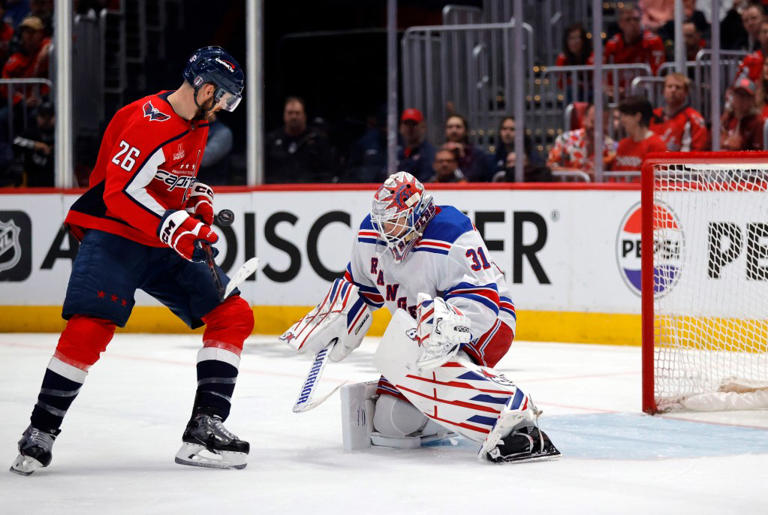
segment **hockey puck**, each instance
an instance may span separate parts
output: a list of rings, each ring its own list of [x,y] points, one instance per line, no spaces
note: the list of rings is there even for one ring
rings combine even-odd
[[[217,214],[216,218],[217,224],[224,227],[229,226],[234,222],[234,212],[228,209],[223,209]]]

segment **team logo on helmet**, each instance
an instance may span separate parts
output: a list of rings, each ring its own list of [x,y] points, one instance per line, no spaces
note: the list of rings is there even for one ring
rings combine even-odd
[[[376,198],[381,201],[388,202],[387,209],[394,208],[399,211],[403,211],[409,209],[420,200],[421,195],[423,188],[416,178],[408,174],[402,172],[394,175],[383,184],[376,193]]]
[[[225,67],[231,72],[235,72],[235,65],[232,63],[228,61],[222,59],[216,56],[215,61],[221,64]]]
[[[426,194],[423,186],[417,179],[407,172],[398,172],[387,179],[379,188],[374,196],[371,215],[372,224],[379,234],[381,239],[392,253],[396,261],[402,261],[424,232],[427,224],[436,213],[432,197]]]

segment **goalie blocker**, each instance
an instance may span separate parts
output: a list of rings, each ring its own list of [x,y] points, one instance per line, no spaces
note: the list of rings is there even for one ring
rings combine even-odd
[[[279,339],[301,353],[306,352],[317,354],[333,344],[329,356],[332,361],[340,361],[360,345],[372,322],[371,312],[358,293],[358,287],[339,277],[333,283],[323,301],[281,335]]]

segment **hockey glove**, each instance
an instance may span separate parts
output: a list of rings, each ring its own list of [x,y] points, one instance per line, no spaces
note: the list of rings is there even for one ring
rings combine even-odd
[[[180,210],[168,210],[163,217],[158,228],[158,236],[162,242],[172,248],[185,259],[196,262],[206,261],[207,253],[203,247],[205,245],[211,245],[218,240],[218,235],[212,231],[211,227],[190,216],[185,212]],[[214,257],[218,251],[211,246]]]
[[[471,339],[470,327],[472,322],[456,308],[447,303],[441,298],[432,298],[424,293],[419,293],[418,297],[417,318],[417,339],[420,346],[420,355],[417,361],[419,367],[428,369],[437,368],[454,357],[457,353],[462,343],[468,343]]]
[[[185,207],[188,214],[210,226],[213,224],[214,218],[213,199],[214,193],[212,187],[200,182],[196,182],[190,190],[190,195]]]

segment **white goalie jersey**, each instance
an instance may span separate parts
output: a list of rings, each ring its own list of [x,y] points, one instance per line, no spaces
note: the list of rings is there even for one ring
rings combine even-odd
[[[468,217],[452,206],[438,206],[436,214],[427,226],[422,237],[414,246],[405,260],[397,264],[372,224],[369,216],[363,220],[354,243],[345,278],[358,286],[361,297],[374,309],[386,305],[392,314],[399,308],[406,310],[415,319],[418,293],[425,293],[433,297],[441,297],[471,319],[472,340],[476,340],[500,320],[515,331],[516,321],[515,307],[510,297],[503,274],[490,259],[486,245]]]

